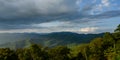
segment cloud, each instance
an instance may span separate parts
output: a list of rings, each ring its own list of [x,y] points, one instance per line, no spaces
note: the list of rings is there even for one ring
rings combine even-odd
[[[108,7],[110,5],[110,1],[108,0],[101,0],[101,2],[103,5],[104,6]]]
[[[113,10],[111,11],[103,12],[103,13],[96,15],[95,15],[91,18],[103,19],[107,18],[111,18],[120,16],[120,10]]]
[[[7,18],[22,17],[28,16],[41,15],[50,15],[48,14],[52,15],[50,14],[56,14],[67,13],[71,12],[76,11],[78,6],[76,5],[76,1],[78,0],[51,0],[53,1],[49,0],[10,0],[12,1],[4,0],[0,0],[0,8],[1,6],[0,12],[1,14],[0,15],[2,18],[6,18],[7,16]]]
[[[0,31],[3,32],[22,32],[36,32],[40,31],[42,32],[49,31],[47,32],[58,31],[67,31],[82,32],[82,30],[80,29],[83,23],[87,24],[89,22],[103,20],[101,19],[106,19],[115,17],[119,17],[120,15],[120,10],[112,10],[101,12],[98,14],[90,14],[93,9],[94,11],[97,1],[97,0],[92,1],[90,0],[89,1],[89,3],[88,0],[10,0],[0,0]],[[102,2],[98,4],[98,5],[102,10],[103,6],[107,6],[106,7],[110,5],[110,1],[108,0],[99,0]],[[89,28],[85,26],[85,28],[89,30],[89,29],[94,30],[93,28]],[[99,12],[99,9],[97,9],[97,12]],[[85,30],[83,31],[84,33],[85,31]],[[87,4],[86,1],[88,2]]]
[[[80,31],[81,32],[87,33],[94,32],[98,29],[100,28],[96,27],[84,27],[86,28],[81,28]]]
[[[68,28],[70,27],[66,28],[58,27],[54,27],[52,28],[45,28],[39,29],[41,28],[31,29],[33,28],[29,29],[21,29],[7,30],[0,30],[0,33],[19,33],[17,32],[22,33],[27,33],[25,32],[30,33],[44,33],[57,32],[65,31],[66,32],[70,32],[83,33],[91,33],[95,32],[100,28],[96,27],[92,27],[78,28]],[[99,32],[98,31],[98,33],[99,33]]]
[[[92,9],[92,14],[98,14],[102,12],[111,8],[112,6],[113,8],[113,3],[112,2],[114,1],[108,0],[95,0],[94,4],[95,4],[93,11]],[[96,3],[96,2],[101,2],[97,4]]]
[[[63,14],[56,16],[49,16],[41,17],[37,16],[39,17],[33,16],[35,17],[29,17],[25,19],[17,19],[13,20],[15,19],[11,20],[7,19],[9,20],[2,20],[1,18],[0,23],[0,30],[5,30],[20,29],[27,29],[25,28],[30,29],[43,28],[52,27],[50,28],[55,27],[62,27],[60,26],[64,27],[62,29],[66,27],[70,27],[72,28],[76,26],[77,28],[77,24],[79,28],[79,24],[80,25],[84,23],[88,24],[87,23],[87,22],[98,21],[102,19],[104,19],[108,18],[106,19],[114,17],[119,17],[120,15],[120,10],[115,10],[117,11],[109,11],[99,14],[96,15],[82,14],[84,12],[75,13]],[[72,23],[74,24],[71,24]]]
[[[67,19],[69,16],[67,15],[71,14],[70,15],[75,12],[77,13],[78,9],[79,6],[75,3],[79,3],[81,1],[79,0],[9,0],[11,1],[5,0],[0,0],[0,24],[1,26],[11,27],[15,27],[15,25],[21,26],[22,24],[22,26],[26,25],[24,26],[28,25],[38,23],[48,22],[56,20],[63,20],[60,18],[64,18],[64,17]],[[66,18],[65,16],[67,16]],[[3,28],[5,27],[1,27]]]
[[[66,24],[68,26],[69,25],[70,27],[70,22],[66,22],[68,21],[64,22],[57,21],[53,21],[51,22],[47,22],[38,24],[34,24],[31,26],[35,27],[39,27],[37,28],[42,27],[47,28],[51,27],[51,28],[55,27],[59,27],[64,26],[65,28]]]

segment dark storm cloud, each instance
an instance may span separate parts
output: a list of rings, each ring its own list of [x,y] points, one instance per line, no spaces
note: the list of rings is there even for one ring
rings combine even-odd
[[[53,1],[49,0],[9,0],[11,1],[7,0],[0,0],[0,25],[3,27],[0,27],[0,29],[7,29],[7,28],[9,29],[16,28],[16,29],[24,27],[29,27],[25,25],[28,25],[37,23],[41,23],[46,22],[53,21],[57,19],[62,18],[61,15],[70,13],[72,12],[76,12],[78,8],[77,4],[76,6],[76,1],[78,0],[51,0]]]
[[[109,11],[95,15],[92,15],[88,13],[93,9],[93,5],[89,4],[83,7],[84,8],[78,7],[80,6],[75,3],[79,0],[0,0],[0,30],[15,29],[33,28],[37,28],[30,25],[34,24],[38,24],[47,22],[56,21],[68,21],[73,22],[77,21],[79,23],[87,22],[92,21],[95,19],[96,20],[107,18],[117,17],[120,16],[120,10],[113,11]]]
[[[69,21],[74,22],[75,21],[79,21],[79,23],[87,22],[92,21],[94,20],[92,19],[98,20],[108,18],[116,17],[120,16],[120,11],[119,10],[117,11],[112,11],[106,12],[96,15],[88,15],[90,14],[87,15],[80,12],[77,12],[73,13],[75,12],[72,13],[62,14],[54,16],[55,15],[51,16],[42,16],[44,17],[37,15],[39,16],[33,16],[22,18],[18,18],[4,19],[1,18],[0,21],[0,25],[3,27],[0,27],[0,29],[11,29],[15,28],[13,29],[17,28],[15,29],[22,28],[30,28],[30,26],[26,26],[32,24],[37,24],[46,22],[55,21]]]

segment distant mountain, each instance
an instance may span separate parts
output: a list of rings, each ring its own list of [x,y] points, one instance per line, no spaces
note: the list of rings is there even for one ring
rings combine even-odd
[[[53,32],[55,33],[44,34],[30,33],[4,33],[0,34],[0,40],[1,44],[0,42],[0,47],[9,47],[15,49],[16,48],[20,48],[27,47],[31,44],[33,43],[38,44],[42,44],[40,45],[45,46],[52,47],[58,45],[65,45],[72,44],[87,43],[91,41],[91,40],[97,37],[101,37],[105,34],[104,33],[98,34],[80,34],[69,32]]]

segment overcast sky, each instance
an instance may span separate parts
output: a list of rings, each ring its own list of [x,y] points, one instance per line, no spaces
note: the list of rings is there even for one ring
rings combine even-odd
[[[59,32],[64,31],[80,33],[96,33],[109,32],[113,32],[115,28],[116,28],[119,23],[120,25],[120,0],[0,0],[0,33],[34,33],[42,33]]]

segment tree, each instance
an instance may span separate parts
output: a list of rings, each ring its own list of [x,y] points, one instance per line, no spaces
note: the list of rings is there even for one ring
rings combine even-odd
[[[36,44],[32,44],[29,49],[31,56],[33,60],[48,60],[48,56],[46,52],[42,50],[42,46]]]
[[[69,58],[68,54],[70,53],[70,49],[64,46],[58,46],[49,50],[48,51],[49,56],[49,60],[69,60]]]
[[[103,39],[101,38],[95,38],[95,39],[91,41],[89,45],[90,49],[90,55],[89,60],[105,60],[104,53],[104,51],[103,53],[104,49],[102,45],[103,45]]]
[[[113,34],[116,39],[117,40],[115,41],[120,40],[120,23],[115,30],[114,32],[116,33],[113,33]]]
[[[73,59],[71,60],[87,60],[81,52],[79,53],[78,53],[77,57],[76,57]]]
[[[115,30],[116,33],[120,33],[120,23]]]
[[[27,48],[23,49],[25,48],[20,49],[22,48],[18,49],[17,48],[16,53],[18,56],[19,60],[32,60],[32,58],[30,54],[30,52]]]
[[[43,51],[41,46],[36,44],[32,44],[31,46],[27,48],[17,49],[16,52],[20,60],[48,60],[48,55],[44,50]]]
[[[76,46],[72,48],[71,49],[71,59],[74,60],[90,60],[88,59],[89,55],[89,44],[81,44]]]
[[[0,51],[0,60],[18,60],[18,58],[14,51],[9,49],[10,48],[1,48]]]
[[[106,32],[103,37],[103,48],[106,49],[110,47],[114,47],[115,48],[114,44],[115,46],[115,39],[113,35],[111,33],[107,32]]]
[[[114,35],[108,32],[106,32],[103,38],[103,42],[104,54],[105,55],[107,59],[115,59],[116,57],[116,53],[117,55],[116,50],[116,43],[117,41]]]

